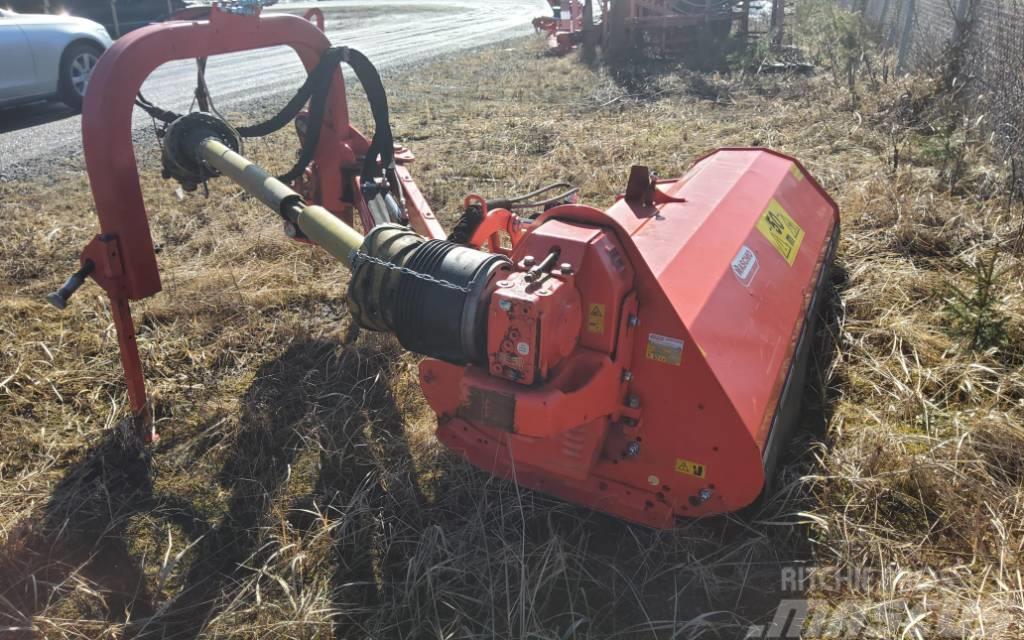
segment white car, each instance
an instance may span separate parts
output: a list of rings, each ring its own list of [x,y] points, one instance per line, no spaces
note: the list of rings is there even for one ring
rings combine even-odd
[[[90,76],[100,56],[112,43],[111,37],[102,25],[87,19],[61,15],[21,14],[0,8],[0,107],[57,97],[75,110],[80,108]]]

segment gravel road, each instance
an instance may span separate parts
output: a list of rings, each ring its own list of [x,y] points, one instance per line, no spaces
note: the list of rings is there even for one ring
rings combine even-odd
[[[381,69],[412,65],[432,58],[530,33],[532,18],[550,11],[542,0],[330,0],[322,2],[294,2],[274,6],[267,11],[300,11],[309,6],[319,6],[327,16],[327,33],[332,43],[361,49]],[[12,179],[43,175],[59,168],[76,170],[84,167],[81,148],[80,117],[58,103],[42,103],[0,111],[0,175]],[[292,95],[304,77],[304,70],[291,49],[280,47],[211,58],[206,78],[218,110],[255,114],[271,114]],[[195,82],[195,64],[190,61],[180,61],[160,66],[142,88],[148,100],[177,112],[189,109]],[[138,141],[152,129],[150,120],[137,109],[133,125]]]

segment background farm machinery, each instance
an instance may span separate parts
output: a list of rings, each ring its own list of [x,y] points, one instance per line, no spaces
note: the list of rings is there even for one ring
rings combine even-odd
[[[579,46],[601,46],[612,61],[638,52],[654,58],[678,58],[686,54],[689,48],[700,42],[723,41],[732,35],[742,39],[758,37],[769,31],[776,40],[783,27],[785,0],[549,0],[554,15],[535,18],[534,29],[548,33],[548,48],[551,53],[561,55]]]

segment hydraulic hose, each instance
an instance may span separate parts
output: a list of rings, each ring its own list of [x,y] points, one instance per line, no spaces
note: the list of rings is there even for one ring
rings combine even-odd
[[[388,99],[379,72],[365,55],[358,50],[348,49],[345,60],[354,71],[365,91],[374,121],[375,130],[370,146],[365,158],[361,177],[364,182],[379,174],[377,167],[377,159],[379,155],[381,165],[385,170],[394,164],[394,141],[390,123]]]
[[[365,183],[383,174],[377,163],[385,170],[394,164],[394,141],[390,123],[387,96],[379,73],[370,60],[360,51],[346,47],[331,47],[324,52],[320,60],[294,95],[278,113],[263,122],[236,128],[242,138],[264,137],[278,131],[294,119],[308,102],[310,113],[309,126],[295,166],[277,178],[282,182],[291,182],[300,177],[315,156],[323,124],[327,100],[335,69],[340,62],[346,62],[352,69],[363,87],[368,99],[375,128],[363,165],[360,178]],[[153,118],[168,124],[178,119],[182,115],[158,107],[139,93],[135,103]]]

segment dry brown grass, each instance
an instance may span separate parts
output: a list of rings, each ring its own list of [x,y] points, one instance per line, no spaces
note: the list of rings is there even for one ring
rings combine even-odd
[[[586,201],[605,206],[622,187],[630,163],[647,163],[664,175],[678,174],[700,153],[716,146],[763,144],[800,157],[840,203],[844,225],[832,310],[817,363],[826,384],[807,391],[806,429],[794,445],[780,493],[755,518],[681,522],[673,532],[651,532],[529,492],[471,469],[437,444],[415,381],[414,361],[387,338],[350,333],[344,299],[345,271],[322,254],[284,239],[271,215],[225,184],[214,185],[210,198],[177,199],[151,166],[144,179],[165,291],[135,307],[141,347],[163,439],[147,453],[116,427],[125,403],[110,317],[97,287],[87,285],[63,315],[49,309],[41,297],[64,278],[96,226],[84,177],[64,176],[51,183],[0,184],[0,208],[7,231],[0,241],[0,329],[4,345],[0,358],[0,637],[14,637],[415,638],[743,637],[749,623],[770,620],[782,596],[811,598],[813,622],[850,624],[863,615],[865,638],[932,638],[943,620],[954,638],[1018,638],[1024,635],[1024,462],[1024,319],[1020,262],[1021,206],[992,194],[1000,172],[987,164],[980,143],[965,147],[967,170],[953,189],[920,124],[928,109],[898,110],[902,94],[928,95],[928,82],[907,78],[860,90],[858,108],[832,78],[724,78],[671,73],[623,86],[571,59],[549,59],[530,41],[427,65],[389,78],[396,133],[418,156],[415,175],[432,203],[450,222],[467,190],[501,196],[560,178],[581,184]],[[1008,320],[1000,344],[972,348],[952,325],[950,283],[973,291],[970,263],[998,251],[1005,272],[994,285],[994,308]],[[248,148],[256,160],[281,169],[294,142],[285,134]],[[820,577],[795,593],[783,593],[779,574],[795,566],[817,568]],[[861,582],[842,580],[853,568],[869,571]],[[828,637],[829,627],[817,624],[804,637]],[[893,169],[893,140],[902,153]]]

